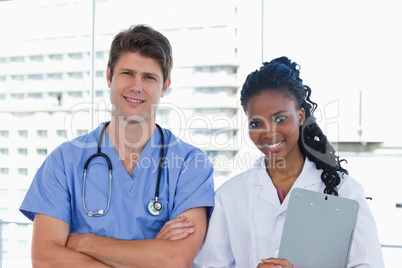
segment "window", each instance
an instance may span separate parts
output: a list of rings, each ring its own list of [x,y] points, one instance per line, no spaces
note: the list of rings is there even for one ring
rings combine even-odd
[[[9,155],[9,149],[7,148],[0,148],[0,155]]]
[[[51,73],[53,74],[48,74],[48,77],[49,79],[62,80],[63,76],[63,74],[61,73]]]
[[[14,93],[16,94],[11,94],[11,97],[14,99],[21,99],[19,100],[24,99],[25,95],[24,93]]]
[[[83,79],[83,73],[81,72],[71,72],[73,73],[68,73],[68,77],[74,79]]]
[[[95,77],[96,76],[97,78],[101,78],[105,77],[105,73],[102,71],[96,71]]]
[[[9,131],[7,130],[0,130],[0,137],[3,137],[8,138],[9,136]]]
[[[47,136],[47,130],[37,130],[36,133],[38,137],[46,138]]]
[[[100,51],[96,52],[96,58],[99,59],[103,59],[104,57],[104,52]]]
[[[78,129],[77,131],[77,135],[80,135],[78,136],[83,135],[84,135],[88,133],[88,130],[82,129]]]
[[[10,58],[10,62],[21,63],[25,62],[24,61],[24,57],[23,56],[19,56],[17,57],[12,57]]]
[[[1,188],[0,191],[0,199],[1,199],[5,200],[9,198],[9,190],[7,189]]]
[[[0,82],[6,82],[6,76],[0,76]]]
[[[25,79],[24,75],[14,75],[10,77],[12,78],[11,79],[14,81],[24,81]]]
[[[47,149],[37,148],[39,149],[36,149],[37,154],[40,155],[46,156],[47,154]]]
[[[63,55],[61,54],[52,54],[54,55],[49,55],[49,59],[55,61],[62,61],[63,59]]]
[[[26,249],[30,246],[29,245],[28,241],[24,240],[17,240],[17,247],[20,249]]]
[[[7,208],[0,208],[0,218],[5,218],[5,216],[9,213],[9,209]],[[3,239],[3,248],[9,248],[8,244],[9,244],[8,240],[7,239]],[[4,253],[4,250],[3,251]]]
[[[31,80],[33,80],[38,81],[43,80],[43,74],[30,74],[32,75],[28,75],[28,79]]]
[[[27,174],[28,176],[28,169],[26,168],[17,168],[17,170],[18,174],[26,176]]]
[[[3,57],[0,57],[0,64],[6,64],[7,62],[7,58]]]
[[[16,192],[17,199],[22,200],[25,196],[27,192],[27,190],[23,189],[17,189]]]
[[[27,138],[28,136],[28,130],[18,130],[18,132],[17,132],[20,137]]]
[[[43,55],[37,55],[33,56],[30,56],[30,60],[36,62],[43,62],[44,60],[44,59]]]
[[[72,53],[68,54],[68,56],[70,59],[77,60],[83,59],[83,54],[81,53]]]
[[[29,93],[28,96],[30,98],[39,99],[43,99],[43,94],[41,93]]]
[[[76,98],[81,98],[83,97],[83,93],[81,92],[68,92],[68,96]]]
[[[65,130],[56,130],[56,133],[57,137],[62,137],[63,138],[67,137],[66,132]]]
[[[9,169],[5,167],[0,167],[0,174],[4,175],[8,175],[9,173]]]
[[[17,151],[19,155],[27,155],[28,153],[28,152],[27,148],[18,148]]]
[[[103,96],[103,91],[96,90],[98,91],[95,92],[95,96],[99,98],[102,98]]]

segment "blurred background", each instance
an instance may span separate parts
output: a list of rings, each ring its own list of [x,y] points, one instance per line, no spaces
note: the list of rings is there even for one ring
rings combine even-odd
[[[340,157],[348,160],[344,167],[364,186],[369,204],[376,219],[385,261],[387,268],[400,267],[402,260],[402,176],[398,166],[402,164],[401,117],[400,112],[402,60],[402,2],[395,0],[345,0],[331,1],[309,0],[210,0],[196,1],[174,0],[96,0],[10,0],[0,2],[0,263],[0,267],[31,267],[30,256],[32,224],[22,216],[18,209],[35,173],[46,157],[58,144],[89,132],[101,122],[109,120],[110,103],[106,77],[109,46],[116,33],[134,24],[147,24],[164,33],[173,44],[174,64],[171,87],[161,102],[156,121],[186,141],[200,147],[209,157],[215,166],[215,184],[217,188],[232,176],[250,167],[259,154],[248,138],[244,115],[239,102],[239,92],[246,75],[258,68],[262,62],[284,55],[300,64],[302,80],[313,89],[312,100],[320,104],[315,114],[321,127],[339,152]]]

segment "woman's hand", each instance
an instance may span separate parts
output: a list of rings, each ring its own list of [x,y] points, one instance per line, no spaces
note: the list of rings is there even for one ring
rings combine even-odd
[[[194,228],[194,223],[190,221],[186,221],[186,217],[184,216],[179,216],[167,222],[166,222],[162,228],[156,236],[155,239],[169,240],[173,241],[174,240],[179,240],[184,238],[188,236],[193,233],[194,233],[195,229]]]
[[[269,258],[267,259],[261,259],[262,263],[261,263],[256,267],[259,268],[275,267],[278,268],[293,268],[293,265],[289,263],[286,259],[273,258]]]

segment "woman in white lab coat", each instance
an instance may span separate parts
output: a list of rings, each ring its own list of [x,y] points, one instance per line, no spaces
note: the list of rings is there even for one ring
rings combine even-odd
[[[284,56],[265,63],[260,69],[248,75],[241,92],[241,103],[248,119],[250,138],[263,155],[252,168],[236,176],[225,183],[217,190],[215,197],[215,205],[205,241],[192,267],[235,267],[239,268],[262,267],[278,267],[289,268],[297,266],[277,257],[288,204],[290,191],[297,187],[353,199],[359,202],[359,213],[347,267],[368,267],[379,268],[384,267],[379,240],[374,219],[367,204],[363,188],[356,180],[349,176],[347,170],[341,167],[341,162],[312,115],[318,105],[310,100],[311,89],[305,85],[299,75],[299,66]]]

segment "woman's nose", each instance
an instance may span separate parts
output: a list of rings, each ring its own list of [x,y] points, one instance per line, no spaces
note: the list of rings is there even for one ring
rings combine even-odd
[[[272,123],[266,123],[265,126],[265,134],[271,136],[275,134],[276,132],[276,124]]]

